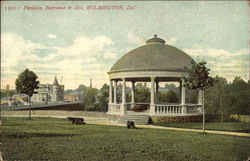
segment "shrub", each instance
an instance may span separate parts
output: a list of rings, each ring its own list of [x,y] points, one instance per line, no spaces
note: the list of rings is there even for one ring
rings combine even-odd
[[[131,110],[135,112],[141,112],[145,110],[147,110],[147,106],[145,105],[135,105]]]
[[[153,116],[152,119],[154,123],[160,122],[163,123],[165,122],[170,123],[185,123],[198,122],[202,122],[202,115],[195,115],[191,116]],[[221,115],[215,114],[206,114],[205,118],[206,120],[206,122],[221,122]],[[224,115],[223,121],[224,120],[226,122],[231,122],[236,120],[232,118],[231,119],[229,115]]]

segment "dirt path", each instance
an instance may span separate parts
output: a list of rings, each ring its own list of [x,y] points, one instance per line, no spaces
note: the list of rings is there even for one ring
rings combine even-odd
[[[203,130],[195,129],[181,128],[167,127],[151,125],[136,125],[136,127],[140,128],[144,128],[159,129],[170,130],[181,131],[194,132],[203,133]],[[217,134],[226,135],[239,136],[250,137],[250,133],[241,133],[237,132],[223,131],[209,130],[205,130],[206,133]],[[86,123],[89,124],[103,125],[120,126],[127,126],[123,124],[117,124],[117,123],[106,120],[99,121],[87,121],[86,119]]]

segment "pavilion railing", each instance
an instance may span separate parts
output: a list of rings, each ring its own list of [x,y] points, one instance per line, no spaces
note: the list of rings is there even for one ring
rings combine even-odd
[[[195,114],[198,114],[202,112],[202,105],[192,104],[187,104],[186,107],[186,113],[193,114],[191,113]]]
[[[156,104],[155,107],[155,113],[156,115],[165,114],[181,114],[182,112],[182,105],[166,105]]]
[[[192,104],[181,105],[179,104],[167,104],[169,105],[163,104],[155,104],[155,115],[171,115],[188,114],[201,114],[202,112],[202,105]],[[118,112],[120,112],[121,108],[121,104],[109,103],[109,111]],[[149,108],[151,106],[147,103],[133,103],[135,104],[130,103],[126,103],[125,105],[126,111],[131,111],[132,106],[135,105],[147,105],[148,107]],[[149,109],[145,111],[144,110],[144,114],[146,111],[148,114],[149,110]]]
[[[172,115],[179,114],[200,114],[202,111],[202,107],[201,105],[193,104],[187,104],[183,106],[184,105],[170,105],[156,104],[155,107],[155,114],[158,115],[169,115],[174,114]]]
[[[116,112],[120,111],[120,104],[109,103],[109,111],[118,111]]]

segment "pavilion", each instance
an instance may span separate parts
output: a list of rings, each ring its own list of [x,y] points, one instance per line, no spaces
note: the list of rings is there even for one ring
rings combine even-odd
[[[184,67],[191,67],[195,61],[188,55],[184,52],[172,46],[165,44],[165,41],[155,35],[154,38],[147,40],[145,45],[139,47],[127,53],[114,64],[111,69],[108,73],[109,77],[109,99],[108,110],[107,114],[112,115],[129,115],[134,113],[139,114],[128,110],[136,104],[134,96],[135,96],[135,90],[134,90],[136,82],[150,82],[151,86],[150,90],[151,96],[150,98],[149,109],[141,113],[144,115],[153,116],[181,116],[198,115],[202,114],[202,91],[199,91],[198,96],[198,104],[186,104],[186,88],[184,85],[184,78],[187,77],[187,73]],[[163,104],[157,101],[158,90],[160,82],[180,82],[180,103],[176,104]],[[117,103],[117,85],[118,81],[122,81],[122,99],[121,103]],[[131,83],[131,102],[126,102],[126,85],[127,81]]]

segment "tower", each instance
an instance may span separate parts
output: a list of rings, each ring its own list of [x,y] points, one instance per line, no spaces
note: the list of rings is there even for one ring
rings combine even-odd
[[[55,76],[52,86],[51,101],[55,102],[59,100],[60,86],[57,80],[57,77]]]

